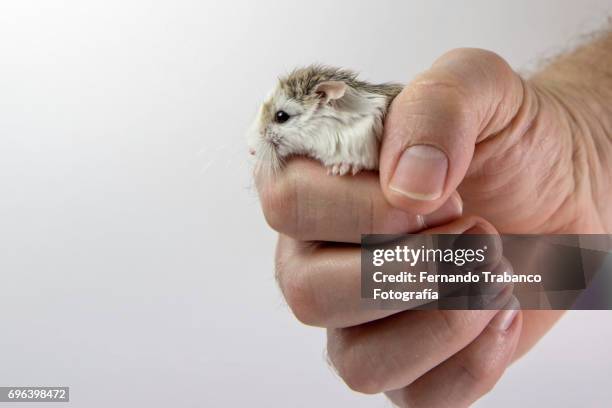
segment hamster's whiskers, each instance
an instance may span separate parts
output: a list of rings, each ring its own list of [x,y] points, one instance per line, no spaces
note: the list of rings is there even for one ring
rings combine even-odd
[[[277,152],[277,145],[270,141],[270,142],[262,142],[257,150],[257,155],[256,172],[261,173],[265,177],[273,177],[280,171],[284,164],[284,160]]]
[[[402,85],[394,83],[375,84],[360,80],[355,72],[341,68],[319,65],[311,65],[295,70],[280,78],[276,86],[261,105],[256,118],[249,131],[249,144],[256,152],[257,168],[270,175],[278,173],[284,166],[284,161],[295,155],[304,155],[317,160],[325,166],[336,170],[332,174],[343,175],[348,173],[348,168],[352,174],[362,170],[377,170],[378,158],[384,118],[391,102],[402,89]]]

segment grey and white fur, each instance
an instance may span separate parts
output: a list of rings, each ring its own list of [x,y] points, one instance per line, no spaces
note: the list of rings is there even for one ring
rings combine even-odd
[[[312,65],[297,69],[280,79],[261,106],[248,135],[250,152],[256,156],[258,169],[273,173],[281,170],[284,163],[290,156],[304,155],[320,161],[332,175],[355,174],[361,170],[373,170],[378,168],[378,156],[384,118],[391,102],[402,89],[402,85],[394,83],[373,84],[357,79],[357,74],[349,70],[320,65]]]

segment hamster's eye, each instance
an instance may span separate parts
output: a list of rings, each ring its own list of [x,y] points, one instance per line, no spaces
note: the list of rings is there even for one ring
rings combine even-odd
[[[284,111],[280,110],[276,112],[275,117],[275,121],[278,123],[283,123],[287,121],[290,117],[290,115]]]

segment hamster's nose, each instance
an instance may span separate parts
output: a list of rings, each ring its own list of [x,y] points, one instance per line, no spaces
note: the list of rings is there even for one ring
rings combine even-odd
[[[254,155],[256,154],[256,150],[252,148],[249,148],[249,153],[250,155]]]

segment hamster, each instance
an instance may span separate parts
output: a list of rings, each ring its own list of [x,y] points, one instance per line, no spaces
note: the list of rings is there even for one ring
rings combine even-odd
[[[378,157],[384,117],[392,100],[402,90],[402,85],[394,83],[373,84],[357,79],[357,74],[349,70],[321,65],[312,65],[297,69],[280,79],[261,106],[248,133],[249,150],[256,158],[257,168],[273,174],[281,170],[285,161],[292,155],[304,155],[320,161],[328,170],[328,174],[335,175],[355,174],[362,170],[376,170],[378,166]]]

